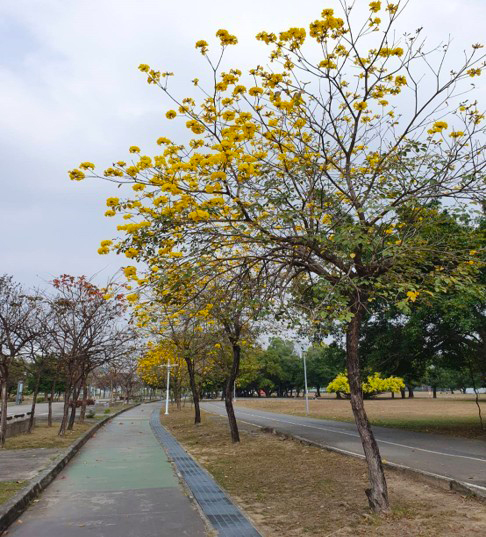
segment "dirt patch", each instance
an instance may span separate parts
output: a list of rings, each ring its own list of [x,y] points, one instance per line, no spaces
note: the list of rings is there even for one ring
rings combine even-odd
[[[163,416],[163,422],[194,457],[203,465],[243,508],[265,537],[388,537],[392,535],[403,537],[432,537],[451,533],[457,535],[482,534],[486,529],[486,505],[468,497],[438,489],[391,471],[387,475],[392,511],[389,515],[381,518],[370,513],[364,491],[367,485],[367,469],[362,461],[268,434],[249,426],[241,427],[241,444],[231,444],[225,419],[204,413],[202,426],[194,426],[190,409],[172,412],[168,419]]]
[[[375,425],[402,428],[423,432],[430,432],[477,439],[486,440],[486,431],[482,430],[479,422],[477,406],[472,398],[467,399],[463,396],[451,396],[437,399],[421,397],[410,399],[375,399],[365,401],[365,407],[370,421]],[[246,399],[237,399],[237,406],[272,412],[279,412],[288,414],[305,416],[305,401],[301,399],[278,399],[274,398]],[[340,400],[327,398],[309,401],[310,417],[342,421],[354,421],[349,400]],[[484,417],[486,417],[486,401],[484,398],[481,403]]]
[[[36,425],[31,434],[26,433],[9,438],[6,441],[5,449],[60,448],[68,447],[80,436],[93,426],[94,421],[87,421],[84,423],[75,423],[73,431],[67,431],[63,437],[58,437],[58,432],[60,424],[55,422],[52,427],[48,427],[47,424]]]

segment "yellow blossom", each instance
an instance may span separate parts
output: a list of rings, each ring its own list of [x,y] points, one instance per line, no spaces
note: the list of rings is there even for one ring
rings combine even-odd
[[[123,269],[123,270],[126,277],[129,278],[136,276],[136,267],[132,266],[128,266]]]
[[[216,32],[216,37],[218,37],[222,46],[232,45],[236,45],[238,42],[236,36],[229,34],[228,30],[222,29],[221,29]]]
[[[364,102],[356,102],[353,104],[353,108],[359,111],[363,111],[367,109],[367,103],[363,101]]]
[[[93,163],[89,162],[82,162],[79,166],[80,168],[84,170],[93,169],[95,168],[95,165]]]
[[[85,178],[85,174],[81,171],[77,169],[75,169],[68,172],[69,174],[70,179],[73,180],[79,181],[84,179]]]
[[[401,75],[399,75],[395,77],[395,85],[398,87],[402,86],[407,84],[407,80],[405,76]]]
[[[134,258],[138,255],[139,251],[137,249],[133,248],[129,248],[125,253],[126,257],[130,258]]]
[[[415,302],[420,293],[417,291],[408,291],[407,294],[408,299],[413,302]]]
[[[208,43],[204,40],[198,40],[195,45],[196,50],[197,49],[200,49],[201,54],[205,55],[208,49]]]

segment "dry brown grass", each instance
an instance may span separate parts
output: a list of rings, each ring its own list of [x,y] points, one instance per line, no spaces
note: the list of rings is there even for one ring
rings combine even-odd
[[[464,396],[452,396],[436,399],[421,397],[410,399],[374,399],[365,401],[365,407],[371,422],[376,425],[403,428],[418,431],[452,435],[486,440],[486,432],[481,430],[477,407],[472,397],[468,398]],[[257,398],[253,399],[237,399],[237,406],[296,415],[305,415],[305,403],[303,399],[296,399]],[[326,398],[309,401],[311,417],[343,421],[354,421],[349,400],[338,400],[334,398]],[[481,404],[484,416],[486,419],[486,399],[481,400]]]
[[[444,491],[392,472],[387,474],[393,511],[385,517],[373,516],[368,509],[364,491],[367,485],[366,465],[362,461],[274,436],[247,426],[241,432],[241,445],[231,445],[225,419],[204,413],[202,426],[194,426],[190,409],[172,412],[168,419],[164,416],[163,421],[187,449],[239,503],[266,537],[388,537],[392,535],[400,537],[431,537],[448,534],[460,536],[474,534],[480,535],[486,527],[486,506],[475,500],[452,492]]]
[[[52,427],[48,427],[47,424],[42,423],[36,426],[31,434],[22,434],[9,438],[7,438],[5,448],[8,449],[47,448],[64,448],[69,446],[80,436],[93,426],[94,421],[87,421],[84,423],[75,423],[73,431],[67,431],[63,437],[58,437],[58,432],[60,424],[55,422]]]

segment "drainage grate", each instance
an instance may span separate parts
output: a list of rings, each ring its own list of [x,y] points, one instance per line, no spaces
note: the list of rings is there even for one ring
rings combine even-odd
[[[250,522],[232,502],[226,494],[215,482],[205,470],[186,452],[172,435],[160,424],[160,409],[154,409],[150,419],[150,425],[155,435],[173,461],[202,510],[212,525],[218,532],[219,537],[261,537],[260,533],[256,530]]]

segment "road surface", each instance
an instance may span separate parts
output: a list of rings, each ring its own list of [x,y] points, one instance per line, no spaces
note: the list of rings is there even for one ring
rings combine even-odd
[[[26,404],[16,405],[12,403],[9,403],[7,409],[7,416],[11,416],[24,413],[30,412],[31,408],[31,404]],[[36,417],[42,417],[48,415],[48,403],[37,403],[35,413]],[[53,402],[53,416],[58,417],[62,416],[63,412],[63,402]]]
[[[469,484],[486,493],[486,443],[481,441],[382,427],[372,427],[378,442],[383,459],[390,462]],[[237,407],[236,402],[235,411],[238,420],[261,427],[271,427],[283,433],[294,435],[325,445],[330,446],[351,454],[363,455],[361,442],[354,423],[309,418]],[[202,404],[202,408],[209,412],[226,416],[224,402],[207,402]]]

